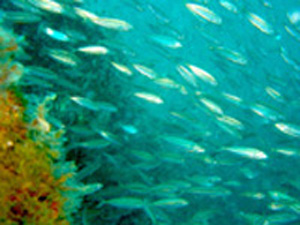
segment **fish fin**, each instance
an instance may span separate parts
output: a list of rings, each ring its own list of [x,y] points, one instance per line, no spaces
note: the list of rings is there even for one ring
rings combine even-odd
[[[150,206],[145,206],[144,209],[146,213],[149,217],[151,219],[152,225],[156,225],[157,223],[156,219],[153,213],[149,207]]]

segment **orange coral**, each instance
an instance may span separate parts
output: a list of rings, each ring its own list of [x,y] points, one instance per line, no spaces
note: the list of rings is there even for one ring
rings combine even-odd
[[[0,207],[0,224],[14,225],[15,224],[52,225],[56,224],[63,225],[69,224],[63,210],[63,206],[66,201],[61,192],[65,190],[64,183],[68,175],[56,179],[53,175],[53,171],[52,160],[49,156],[52,151],[42,140],[33,140],[28,137],[28,125],[23,121],[24,108],[19,100],[16,96],[13,91],[9,90],[9,84],[16,80],[16,76],[20,77],[22,73],[22,65],[12,61],[11,56],[19,48],[10,34],[0,29],[0,110]],[[43,133],[44,136],[48,134]]]

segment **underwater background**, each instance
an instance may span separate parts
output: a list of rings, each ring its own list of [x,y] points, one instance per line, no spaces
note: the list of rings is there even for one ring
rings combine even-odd
[[[1,67],[16,58],[22,65],[22,78],[12,78],[26,106],[25,119],[39,125],[39,131],[57,137],[52,131],[60,130],[63,134],[55,145],[44,137],[44,144],[59,150],[59,158],[52,157],[50,162],[55,177],[72,173],[72,179],[59,180],[71,189],[58,188],[66,199],[63,209],[69,224],[95,225],[233,225],[255,225],[300,224],[300,12],[300,0],[294,0],[67,0],[2,0],[0,4],[0,17],[1,27],[14,34],[21,50],[1,61]],[[14,200],[8,200],[13,207],[8,210],[9,220],[0,215],[0,224],[68,224],[54,220],[33,222],[33,216],[25,210],[31,203],[22,204],[16,209]],[[56,220],[59,209],[51,203],[50,209]],[[36,161],[27,156],[24,160],[35,165]],[[0,31],[0,45],[7,35]],[[1,45],[1,53],[11,51]],[[35,133],[31,132],[34,141],[39,141]]]

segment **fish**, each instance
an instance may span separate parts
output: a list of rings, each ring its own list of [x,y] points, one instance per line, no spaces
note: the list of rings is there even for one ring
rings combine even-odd
[[[194,195],[206,195],[212,197],[219,197],[231,195],[233,193],[230,190],[222,187],[218,187],[216,186],[214,187],[192,187],[187,190],[187,193]]]
[[[77,56],[67,51],[60,49],[49,49],[48,53],[49,57],[50,57],[54,60],[67,66],[74,67],[76,67],[78,64],[80,60],[79,59]]]
[[[87,149],[101,149],[105,148],[110,145],[110,142],[106,141],[107,140],[97,139],[93,139],[95,140],[90,140],[78,143],[75,144],[75,146],[81,147]]]
[[[296,199],[292,197],[285,193],[279,191],[273,190],[269,191],[268,192],[269,196],[274,200],[278,201],[291,202],[295,202],[296,200]]]
[[[148,205],[149,205],[146,199],[128,196],[125,197],[115,198],[114,198],[107,200],[102,201],[101,203],[96,206],[96,208],[100,208],[104,205],[109,205],[113,207],[123,209],[130,210],[143,209],[147,215],[155,225],[156,221],[156,219]]]
[[[239,97],[235,95],[230,94],[225,92],[222,93],[222,94],[226,100],[227,100],[232,103],[237,105],[242,106],[243,101],[244,100]]]
[[[265,217],[265,216],[258,214],[254,213],[250,213],[240,212],[240,216],[246,220],[248,222],[246,223],[253,224],[267,224],[268,222],[266,218]]]
[[[78,96],[74,96],[70,97],[70,99],[79,105],[90,110],[94,111],[98,111],[102,110],[113,113],[116,112],[117,112],[118,109],[113,104],[106,102],[97,102],[90,100],[90,99]]]
[[[284,101],[283,98],[282,94],[280,92],[273,88],[269,86],[268,85],[265,89],[265,90],[270,97],[271,97],[275,100],[279,102],[283,102]]]
[[[128,76],[132,76],[133,74],[133,72],[126,66],[115,62],[111,62],[111,65],[116,69],[122,73],[126,74]]]
[[[267,196],[263,193],[259,192],[245,192],[241,194],[241,196],[246,197],[257,200],[261,200],[265,198]]]
[[[143,183],[138,183],[134,182],[136,183],[129,183],[120,185],[125,189],[123,190],[127,190],[133,193],[142,194],[148,194],[150,191],[149,187]]]
[[[286,207],[286,205],[282,203],[276,202],[271,202],[268,206],[269,209],[273,211],[284,210]]]
[[[87,10],[83,9],[79,7],[74,7],[74,10],[75,14],[82,18],[82,19],[87,20],[93,23],[97,23],[96,22],[99,18],[96,14]]]
[[[267,154],[260,150],[255,148],[249,147],[237,146],[233,146],[231,147],[224,147],[223,149],[230,152],[247,158],[257,160],[265,160],[268,158]]]
[[[208,8],[204,6],[192,3],[186,3],[186,6],[194,15],[199,16],[207,21],[212,23],[218,25],[222,24],[222,18],[214,12]]]
[[[257,225],[286,224],[298,224],[300,212],[300,180],[297,168],[300,155],[299,143],[300,131],[299,103],[300,64],[298,47],[300,39],[300,9],[294,4],[276,4],[268,0],[248,1],[229,0],[157,1],[127,0],[117,1],[70,0],[0,0],[0,81],[6,79],[5,85],[13,85],[10,90],[20,93],[25,104],[25,120],[32,121],[32,115],[38,114],[33,127],[38,128],[26,134],[49,147],[55,147],[50,157],[59,156],[59,160],[52,161],[55,174],[70,171],[72,177],[66,181],[66,190],[61,190],[66,199],[67,217],[74,220],[73,215],[82,215],[82,224],[126,224],[186,225],[205,224],[253,224]],[[13,143],[4,144],[11,148]],[[38,218],[34,214],[30,219]]]
[[[91,163],[85,167],[77,172],[76,177],[76,179],[81,180],[92,175],[98,170],[99,170],[99,169],[101,165],[97,163],[95,164],[96,163]],[[99,159],[97,158],[96,158],[95,161]]]
[[[253,13],[248,13],[247,17],[250,23],[259,30],[264,33],[268,35],[273,35],[274,33],[274,31],[270,24],[265,21],[264,19],[257,15]]]
[[[180,88],[180,84],[175,82],[175,81],[169,78],[156,78],[158,79],[154,79],[154,83],[155,83],[165,88],[175,89],[179,89]]]
[[[224,113],[223,110],[217,103],[210,99],[205,97],[200,97],[199,100],[207,109],[213,113],[217,114],[218,115],[222,115]]]
[[[190,176],[186,178],[188,180],[192,182],[201,186],[210,187],[215,186],[215,184],[221,182],[222,180],[222,178],[217,176],[207,176],[193,175],[195,176]]]
[[[166,47],[172,49],[177,49],[183,47],[181,43],[177,40],[174,38],[168,36],[162,35],[153,35],[149,38],[154,42],[161,46]]]
[[[273,8],[273,6],[271,2],[267,0],[262,0],[263,7],[264,6],[269,8]]]
[[[225,0],[219,0],[219,4],[227,10],[231,12],[236,14],[237,12],[238,14],[238,9],[236,5],[233,3],[229,1]]]
[[[53,29],[49,27],[45,27],[47,28],[44,28],[44,33],[53,39],[59,41],[66,42],[70,41],[70,38],[65,34],[59,31]]]
[[[138,133],[139,132],[137,128],[135,126],[128,124],[125,124],[121,125],[121,128],[127,133],[133,135]]]
[[[288,11],[286,15],[287,18],[292,25],[297,26],[299,25],[300,19],[300,14],[299,10],[295,9]]]
[[[174,186],[178,187],[178,189],[182,190],[188,188],[189,188],[193,185],[192,184],[186,181],[181,180],[177,180],[171,179],[173,180],[168,180],[167,183],[172,185],[176,185]]]
[[[295,156],[299,156],[300,154],[300,149],[288,147],[277,147],[279,148],[275,148],[272,150],[276,152],[276,153],[290,157]]]
[[[133,197],[122,197],[120,198],[114,198],[107,200],[104,201],[99,204],[98,204],[97,208],[99,208],[106,204],[110,205],[117,208],[126,209],[140,209],[145,207],[145,203],[146,204],[144,199],[137,198]]]
[[[177,164],[183,164],[185,163],[185,159],[181,156],[183,155],[173,152],[161,152],[159,155],[159,159],[163,161],[164,162],[172,163]]]
[[[276,123],[275,123],[274,127],[275,126],[278,130],[284,134],[288,135],[289,136],[299,138],[300,136],[300,126],[296,124],[280,122]]]
[[[219,121],[218,122],[224,123],[222,124],[228,125],[234,128],[239,130],[243,130],[245,127],[242,122],[232,117],[226,115],[222,115],[215,118]]]
[[[217,103],[210,99],[205,97],[200,97],[199,100],[207,109],[213,113],[217,114],[218,115],[223,115],[224,113],[222,109]]]
[[[191,224],[196,223],[208,223],[207,221],[210,219],[215,217],[218,212],[217,210],[209,209],[205,210],[200,210],[200,211],[195,213],[192,217],[191,222],[192,220]]]
[[[170,23],[170,19],[168,17],[164,12],[164,11],[152,4],[147,4],[148,8],[153,15],[160,21],[165,24],[166,24]]]
[[[194,65],[188,64],[188,68],[199,78],[203,81],[213,86],[216,86],[217,84],[217,82],[215,78],[210,74],[206,71]]]
[[[89,46],[79,47],[77,50],[77,51],[92,55],[106,55],[109,51],[106,47],[102,46],[95,45],[97,46]]]
[[[44,10],[51,13],[57,14],[61,14],[65,13],[65,9],[64,9],[63,5],[53,0],[28,0],[29,3],[38,8],[42,10]]]
[[[284,27],[287,33],[297,41],[300,42],[300,36],[299,32],[296,31],[298,30],[295,30],[292,28],[288,26],[286,26]]]
[[[82,187],[77,188],[77,191],[81,192],[82,194],[87,195],[92,194],[100,190],[101,188],[102,190],[103,185],[100,183],[96,183],[92,184],[89,184]]]
[[[58,75],[53,71],[50,69],[42,67],[36,66],[27,66],[24,70],[25,77],[26,76],[32,76],[40,78],[47,80],[55,80],[59,79]]]
[[[105,28],[114,30],[119,31],[128,31],[134,28],[133,27],[133,26],[127,22],[116,18],[100,17],[94,13],[91,12],[87,10],[83,9],[79,7],[74,7],[75,13],[82,18],[86,20],[88,20],[94,24]]]
[[[152,93],[146,92],[136,92],[135,91],[134,96],[147,101],[147,102],[157,104],[163,104],[164,102],[164,100],[159,96]]]
[[[180,149],[185,150],[192,153],[201,153],[205,152],[205,149],[193,141],[183,138],[174,136],[170,136],[166,135],[164,136],[162,136],[161,139],[168,143],[178,147]]]
[[[250,106],[251,110],[256,114],[260,116],[268,119],[272,121],[274,121],[283,120],[284,118],[281,114],[274,109],[271,108],[265,105],[257,104],[253,104],[255,105]]]
[[[272,224],[272,223],[275,224],[289,223],[295,221],[297,221],[299,218],[299,216],[292,213],[282,212],[283,213],[278,212],[280,213],[275,213],[267,216],[267,221]]]
[[[126,21],[114,18],[112,18],[98,17],[98,18],[94,20],[94,23],[101,26],[106,28],[115,30],[120,31],[128,31],[134,28],[133,27],[133,26],[127,22]]]
[[[155,71],[150,68],[140,64],[133,64],[133,67],[142,75],[150,79],[154,79],[158,78],[158,76]]]
[[[175,199],[171,198],[166,198],[168,199],[161,199],[156,201],[151,204],[156,207],[173,208],[178,208],[187,206],[190,203],[186,200],[181,198],[173,198]]]
[[[287,51],[284,47],[281,47],[280,50],[281,51],[280,55],[283,60],[286,64],[290,66],[296,71],[300,71],[300,64],[298,63],[292,58],[291,57]]]
[[[121,145],[121,141],[119,137],[116,135],[108,131],[95,128],[95,131],[106,140],[111,143],[113,144],[120,145]]]
[[[245,66],[248,62],[247,58],[240,53],[236,51],[223,46],[218,46],[216,47],[211,47],[210,49],[215,52],[222,57],[229,61],[238,65]]]
[[[167,183],[161,183],[156,185],[152,187],[151,186],[151,191],[148,193],[155,196],[163,196],[170,197],[174,195],[178,190],[178,187],[174,185]]]
[[[38,15],[36,15],[31,13],[20,11],[5,11],[2,17],[4,21],[16,24],[32,24],[40,22],[43,19]]]
[[[182,65],[177,65],[177,67],[176,68],[179,73],[183,79],[187,81],[191,86],[196,87],[198,86],[196,79],[193,73],[189,70],[188,69],[188,68]]]
[[[155,158],[151,153],[146,151],[136,150],[132,149],[134,150],[130,150],[129,153],[135,157],[140,160],[147,161],[151,161],[155,160]]]

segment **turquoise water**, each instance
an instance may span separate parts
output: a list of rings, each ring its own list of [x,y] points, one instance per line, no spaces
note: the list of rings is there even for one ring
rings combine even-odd
[[[131,0],[87,0],[80,3],[70,0],[58,1],[47,7],[36,1],[15,0],[2,3],[2,23],[11,28],[25,40],[22,62],[26,65],[25,74],[20,84],[29,97],[29,102],[34,105],[46,96],[51,94],[56,96],[47,119],[56,127],[63,127],[66,131],[66,160],[74,160],[78,168],[77,180],[86,184],[98,182],[103,184],[103,188],[93,194],[86,196],[75,218],[75,224],[107,224],[216,225],[247,224],[251,225],[300,224],[300,144],[300,102],[299,98],[300,70],[299,50],[300,32],[300,1],[236,0],[153,1]]]

